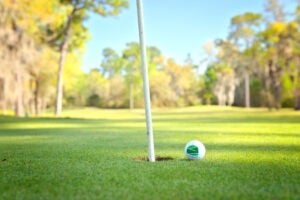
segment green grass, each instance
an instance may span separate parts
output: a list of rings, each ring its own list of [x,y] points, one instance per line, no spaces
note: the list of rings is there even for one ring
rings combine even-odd
[[[201,107],[169,110],[154,110],[153,117],[156,155],[163,157],[173,157],[173,160],[152,163],[135,160],[147,156],[147,141],[145,126],[144,114],[142,110],[131,112],[124,110],[103,110],[90,108],[64,111],[64,117],[58,118],[47,116],[39,118],[30,118],[0,117],[0,199],[252,199],[300,199],[300,113],[290,110],[283,110],[279,112],[269,112],[263,109],[252,109],[248,110],[235,108]],[[194,139],[200,140],[205,144],[207,152],[203,160],[197,161],[189,161],[185,159],[183,150],[186,143]]]

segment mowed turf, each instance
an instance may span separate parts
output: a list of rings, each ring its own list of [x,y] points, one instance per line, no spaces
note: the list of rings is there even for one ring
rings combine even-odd
[[[144,116],[144,112],[140,110],[131,112],[127,110],[105,110],[89,108],[65,111],[62,118],[44,117],[30,118],[0,117],[0,199],[252,199],[300,199],[300,113],[290,110],[274,111],[270,112],[264,109],[248,109],[209,107],[191,107],[191,108],[168,110],[153,110],[153,120],[156,155],[162,157],[170,157],[174,160],[151,163],[138,160],[147,157],[147,141]],[[197,161],[189,161],[185,159],[183,150],[186,143],[195,139],[200,140],[205,144],[207,152],[203,160]]]

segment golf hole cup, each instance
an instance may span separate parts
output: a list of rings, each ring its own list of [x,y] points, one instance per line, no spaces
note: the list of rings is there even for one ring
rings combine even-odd
[[[204,157],[206,152],[205,147],[201,142],[196,140],[192,140],[186,144],[185,149],[184,149],[186,157],[189,159],[195,160],[199,160],[203,158]]]

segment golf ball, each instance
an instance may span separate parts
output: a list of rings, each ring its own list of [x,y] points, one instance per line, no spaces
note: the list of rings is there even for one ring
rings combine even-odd
[[[206,152],[205,147],[200,141],[196,140],[191,140],[193,141],[188,142],[185,147],[184,152],[185,150],[185,154],[188,159],[198,160],[203,158],[204,157]]]

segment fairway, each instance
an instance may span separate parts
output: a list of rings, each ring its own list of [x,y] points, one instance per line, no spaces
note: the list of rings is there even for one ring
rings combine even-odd
[[[9,116],[0,116],[0,199],[252,199],[300,199],[300,113],[290,110],[274,111],[270,112],[265,109],[248,109],[206,106],[167,110],[153,110],[154,139],[156,156],[172,158],[173,159],[154,163],[141,161],[148,156],[145,117],[143,110],[138,110],[131,112],[127,110],[106,110],[90,108],[66,110],[61,118],[54,118],[50,116],[26,118],[17,118]],[[199,140],[206,146],[206,154],[202,161],[188,161],[184,155],[184,145],[191,140]]]

